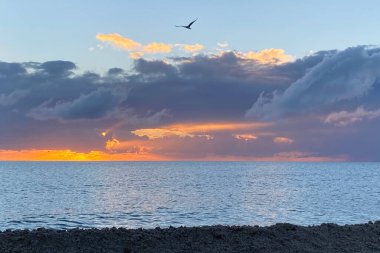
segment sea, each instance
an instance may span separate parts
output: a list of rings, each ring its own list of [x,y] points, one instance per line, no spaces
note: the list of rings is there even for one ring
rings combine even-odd
[[[289,223],[301,225],[315,225],[323,223],[352,224],[380,220],[380,163],[294,163],[250,162],[0,162],[0,230],[13,229],[32,229],[41,227],[58,229],[115,227],[136,228],[143,228],[216,225],[270,225],[278,223]]]

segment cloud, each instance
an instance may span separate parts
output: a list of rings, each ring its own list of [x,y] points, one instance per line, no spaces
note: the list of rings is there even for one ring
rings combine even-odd
[[[361,98],[366,95],[375,84],[380,73],[380,52],[372,50],[366,47],[360,46],[347,49],[343,51],[327,54],[321,62],[309,71],[301,78],[296,81],[283,92],[273,92],[268,94],[262,93],[261,97],[256,101],[251,109],[247,111],[247,116],[252,117],[275,117],[283,115],[288,115],[300,113],[309,113],[330,105],[341,103],[349,100]]]
[[[290,138],[286,137],[275,137],[273,140],[274,143],[278,143],[289,144],[294,143],[294,140]]]
[[[163,119],[170,117],[170,114],[166,111],[168,110],[163,110],[150,114],[148,114],[141,116],[136,115],[133,111],[122,111],[118,110],[114,115],[118,116],[122,114],[119,120],[115,123],[108,127],[104,130],[100,131],[99,132],[100,135],[105,137],[111,135],[112,135],[113,132],[117,131],[127,125],[130,126],[139,126],[143,125],[148,126],[156,125],[163,121]]]
[[[198,52],[204,49],[204,46],[200,44],[197,43],[192,45],[188,44],[183,45],[183,49],[184,51],[193,53]]]
[[[233,135],[235,139],[241,140],[248,141],[256,140],[257,138],[257,136],[250,134],[235,134]]]
[[[270,125],[270,123],[256,122],[206,122],[202,123],[195,123],[173,124],[164,127],[168,129],[178,130],[189,133],[206,133],[224,131],[247,130],[257,129],[265,127]]]
[[[240,55],[244,58],[251,60],[257,61],[261,64],[282,64],[287,63],[294,60],[292,56],[285,54],[285,50],[272,48],[270,49],[266,49],[259,51],[250,51],[246,53],[240,53]]]
[[[131,52],[129,56],[133,59],[138,59],[145,54],[169,53],[172,51],[173,46],[170,44],[153,42],[146,45],[143,45],[131,39],[127,38],[115,33],[116,34],[97,34],[96,37],[99,40],[103,42],[108,43],[118,48]]]
[[[174,66],[163,61],[158,60],[154,60],[148,61],[143,59],[139,59],[134,62],[134,69],[139,73],[143,75],[150,75],[154,74],[159,75],[173,75],[177,73],[177,71],[175,67]]]
[[[90,152],[97,152],[93,159],[137,158],[139,154],[143,157],[191,160],[218,159],[258,160],[318,160],[339,159],[359,161],[379,161],[380,143],[373,140],[380,126],[379,110],[380,106],[379,49],[360,46],[341,51],[323,51],[277,65],[279,61],[250,59],[237,51],[182,56],[159,60],[137,59],[129,69],[113,68],[101,73],[79,70],[74,62],[64,61],[10,63],[0,62],[0,146],[4,157],[30,157],[35,154],[48,156],[49,151],[57,156],[68,150],[78,155],[66,156],[72,158],[89,157]],[[144,48],[143,44],[139,49],[127,53],[135,53]],[[182,50],[174,44],[173,49]]]
[[[366,110],[362,107],[358,107],[355,111],[348,112],[348,111],[333,112],[328,115],[325,120],[325,123],[330,123],[339,126],[345,126],[359,122],[363,120],[368,120],[380,117],[380,109],[374,110]]]
[[[168,44],[162,43],[151,43],[143,47],[143,53],[168,53],[172,51],[172,46]]]
[[[155,155],[155,157],[159,157],[153,153],[153,148],[150,144],[143,141],[137,140],[119,140],[114,137],[106,141],[106,150],[112,153],[131,154],[129,153],[138,154]]]
[[[39,106],[31,110],[29,114],[33,118],[41,120],[52,119],[62,119],[66,120],[81,119],[92,119],[99,118],[105,116],[107,112],[111,111],[118,103],[119,99],[117,95],[112,93],[112,91],[105,89],[98,89],[88,94],[82,95],[72,101],[57,103],[55,105],[51,106],[48,105],[50,101]]]
[[[182,138],[188,137],[191,138],[199,137],[203,137],[209,140],[213,139],[213,135],[207,134],[210,133],[224,131],[244,130],[251,129],[255,129],[263,127],[269,124],[257,122],[247,123],[238,122],[236,123],[202,123],[194,124],[196,123],[186,124],[175,124],[152,129],[138,129],[131,132],[135,135],[142,137],[147,137],[150,139],[155,139],[168,137],[175,136]],[[237,135],[238,139],[243,137],[252,139],[255,136],[251,135]]]
[[[113,150],[118,146],[120,145],[120,141],[115,138],[112,138],[106,141],[106,150],[112,151]],[[105,136],[106,136],[106,134],[102,135]]]
[[[71,62],[57,61],[42,63],[35,62],[19,63],[2,63],[0,70],[0,93],[7,106],[0,106],[0,116],[2,120],[0,126],[0,149],[48,148],[55,149],[72,149],[84,151],[105,149],[105,137],[100,134],[105,131],[107,137],[140,138],[130,132],[139,129],[154,129],[171,126],[169,130],[180,131],[190,134],[214,136],[218,132],[219,138],[231,138],[232,131],[243,132],[256,128],[248,122],[237,126],[234,122],[244,121],[244,113],[251,106],[252,100],[264,90],[283,89],[293,80],[294,70],[291,75],[275,66],[258,66],[256,62],[240,58],[231,52],[217,56],[200,55],[188,57],[186,61],[168,61],[139,59],[133,63],[133,72],[114,67],[104,74],[82,71],[75,72],[77,66]],[[196,142],[209,141],[205,138],[191,138],[192,146],[197,147]],[[179,156],[188,143],[177,149]],[[216,124],[200,124],[195,122],[223,122]],[[171,142],[173,138],[164,137],[165,141]],[[168,146],[167,152],[174,152]],[[262,124],[262,128],[271,124]],[[212,153],[211,145],[208,152]],[[208,130],[212,133],[203,133]]]
[[[137,42],[132,40],[133,39],[126,38],[120,35],[120,34],[115,33],[113,34],[97,34],[96,37],[99,40],[103,42],[106,42],[116,47],[129,51],[138,50],[140,47],[141,49],[141,44]]]
[[[1,62],[0,60],[0,77],[7,77],[23,74],[27,73],[26,72],[26,70],[22,64],[18,63],[13,63]]]
[[[75,64],[73,62],[65,61],[49,61],[41,64],[40,67],[46,74],[54,76],[67,76],[73,74],[73,72],[71,72],[77,68]]]
[[[117,76],[123,74],[125,74],[124,70],[120,68],[112,68],[108,70],[107,73],[108,75],[113,76]]]
[[[97,45],[93,47],[89,47],[88,49],[91,53],[92,52],[96,50],[100,50],[104,49],[104,46],[100,44],[97,44]]]
[[[129,56],[131,59],[135,59],[136,60],[141,58],[144,54],[144,53],[140,51],[138,52],[133,52],[129,54]]]
[[[173,49],[177,48],[183,51],[191,53],[196,53],[204,50],[205,46],[199,43],[191,44],[173,44],[153,42],[145,45],[115,33],[116,34],[97,34],[96,38],[102,42],[110,44],[116,47],[130,52],[129,56],[133,59],[138,59],[147,54],[167,54],[173,51]],[[240,52],[236,51],[235,54],[238,58],[254,61],[260,64],[264,64],[279,65],[293,61],[294,57],[287,55],[283,49],[272,48],[268,49],[264,49],[260,51],[256,51]],[[231,51],[225,51],[224,49],[229,46],[227,42],[217,43],[218,47],[215,52],[219,54],[219,55]],[[90,52],[96,49],[94,48],[90,48]],[[98,45],[96,48],[102,47]]]
[[[192,138],[199,137],[203,137],[207,139],[212,139],[213,137],[209,135],[201,134],[193,134],[177,130],[173,130],[156,128],[154,129],[138,129],[130,132],[137,136],[142,137],[147,137],[147,138],[152,140],[161,138],[176,136],[176,137],[185,138],[187,137]]]
[[[217,43],[217,46],[221,48],[225,48],[229,46],[229,43],[225,41],[223,42],[221,42]]]
[[[26,90],[16,90],[8,94],[0,93],[0,106],[9,106],[17,103],[17,102],[28,94],[28,91]]]

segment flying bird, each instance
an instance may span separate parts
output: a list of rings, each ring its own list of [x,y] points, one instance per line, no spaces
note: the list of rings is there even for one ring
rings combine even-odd
[[[198,20],[198,18],[190,23],[188,24],[190,25],[184,26],[175,26],[177,27],[181,27],[189,29],[191,29],[191,25]]]

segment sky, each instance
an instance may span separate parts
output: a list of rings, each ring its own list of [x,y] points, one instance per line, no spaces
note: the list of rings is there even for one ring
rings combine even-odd
[[[191,1],[94,1],[0,0],[0,160],[211,160],[246,161],[380,161],[380,144],[377,132],[380,126],[380,52],[377,22],[380,5],[376,0],[356,1],[299,1]],[[198,18],[190,30],[174,26],[185,25]]]

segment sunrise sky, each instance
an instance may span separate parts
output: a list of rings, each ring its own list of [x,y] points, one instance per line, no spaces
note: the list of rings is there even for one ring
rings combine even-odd
[[[153,161],[172,160],[281,161],[380,161],[380,156],[380,54],[378,24],[379,2],[374,0],[354,1],[273,1],[170,1],[54,1],[0,0],[0,160],[72,160],[77,161],[116,160]],[[191,30],[175,27],[175,25],[185,25],[198,17]]]

